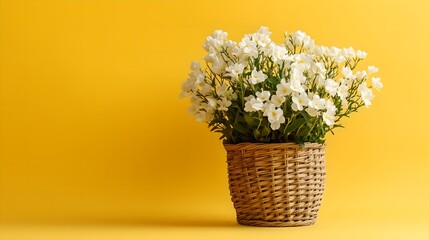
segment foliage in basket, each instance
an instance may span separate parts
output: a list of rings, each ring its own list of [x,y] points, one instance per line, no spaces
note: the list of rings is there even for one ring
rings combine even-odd
[[[270,40],[270,31],[265,27],[261,27],[256,33],[245,35],[239,44],[227,38],[227,33],[217,29],[207,40],[203,46],[207,52],[204,69],[198,61],[191,64],[191,72],[187,80],[183,83],[181,97],[189,97],[192,105],[188,110],[199,122],[206,122],[211,130],[222,134],[220,138],[226,143],[255,142],[292,142],[301,143],[308,142],[323,143],[327,132],[342,126],[338,121],[342,118],[348,116],[363,106],[370,106],[374,97],[372,88],[379,90],[383,87],[380,78],[372,77],[370,86],[366,85],[371,75],[379,70],[371,65],[366,70],[356,71],[357,64],[368,55],[360,50],[355,51],[352,47],[342,49],[315,45],[313,39],[303,32],[285,33],[285,41],[281,44],[277,44]]]

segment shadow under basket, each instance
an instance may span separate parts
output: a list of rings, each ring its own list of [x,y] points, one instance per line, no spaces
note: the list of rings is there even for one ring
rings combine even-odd
[[[232,201],[236,210],[238,223],[244,225],[267,227],[286,227],[311,225],[315,223],[321,203],[325,184],[325,144],[307,143],[303,146],[293,143],[241,143],[237,144],[224,144],[227,154],[229,185]]]

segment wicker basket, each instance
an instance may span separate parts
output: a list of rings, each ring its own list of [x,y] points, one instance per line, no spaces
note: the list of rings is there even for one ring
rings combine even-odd
[[[233,203],[237,213],[237,220],[239,224],[255,226],[274,227],[301,226],[314,224],[316,220],[321,203],[325,182],[325,144],[306,143],[304,147],[293,143],[241,143],[239,144],[224,144],[227,154],[229,185]]]

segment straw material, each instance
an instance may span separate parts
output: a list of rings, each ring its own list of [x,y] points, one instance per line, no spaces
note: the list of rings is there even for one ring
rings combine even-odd
[[[237,220],[239,224],[246,225],[272,227],[301,226],[314,224],[321,204],[325,181],[325,144],[307,143],[303,147],[293,143],[241,143],[239,144],[224,144],[227,154],[229,185],[233,203],[237,213]]]

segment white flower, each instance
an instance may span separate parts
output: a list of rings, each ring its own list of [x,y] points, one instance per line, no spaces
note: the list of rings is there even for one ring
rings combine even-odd
[[[315,63],[316,68],[317,66],[318,72],[319,74],[324,75],[325,75],[327,71],[323,62],[319,62]]]
[[[343,100],[347,98],[349,94],[348,89],[349,91],[349,87],[345,84],[340,84],[342,85],[338,88],[337,93],[341,100]]]
[[[292,55],[293,64],[291,65],[292,71],[292,76],[296,78],[299,78],[301,82],[305,82],[306,79],[304,75],[303,76],[304,71],[308,70],[310,69],[313,64],[314,66],[313,58],[309,55],[302,53],[300,54],[298,54]]]
[[[199,122],[210,122],[214,117],[212,110],[204,110],[196,109],[194,115],[196,121]],[[191,112],[194,110],[189,110],[187,111]]]
[[[197,105],[198,104],[194,104],[190,106],[187,110],[187,111],[190,115],[194,116],[198,113],[199,109],[199,104]]]
[[[209,46],[207,51],[207,55],[204,58],[205,61],[212,63],[214,58],[220,57],[219,53],[217,51],[213,46]]]
[[[263,102],[267,101],[268,99],[269,101],[270,96],[270,92],[268,91],[263,91],[261,92],[256,92],[256,94],[257,98]]]
[[[196,95],[192,95],[190,99],[190,102],[195,105],[199,105],[201,102],[201,98],[197,97]]]
[[[201,67],[201,63],[199,62],[193,61],[190,66],[190,69],[193,71],[200,71]]]
[[[205,78],[205,74],[202,72],[193,72],[193,75],[194,73],[196,79],[196,83],[198,83],[198,84],[202,82]]]
[[[322,88],[325,87],[326,81],[325,77],[323,76],[325,75],[317,75],[316,78],[316,83],[318,88]]]
[[[295,79],[291,79],[290,85],[290,89],[296,92],[301,93],[305,91],[299,80]]]
[[[333,57],[335,61],[339,64],[346,61],[346,58],[342,55],[337,55]]]
[[[346,78],[341,78],[339,79],[341,84],[344,85],[345,85],[350,88],[350,87],[353,83],[353,80]]]
[[[257,32],[253,34],[253,38],[257,43],[259,46],[264,47],[268,45],[271,41],[270,36],[271,32],[269,31],[267,27],[263,26],[257,31]]]
[[[278,108],[276,108],[273,104],[269,104],[267,108],[265,110],[263,115],[268,117],[268,121],[272,124],[270,124],[272,130],[276,130],[279,129],[281,124],[285,122],[285,116],[284,118],[282,109]]]
[[[214,33],[206,38],[206,42],[203,44],[203,48],[208,52],[211,46],[217,50],[220,50],[221,47],[224,43],[224,41],[227,37],[228,35],[229,34],[221,30],[215,30]]]
[[[356,55],[359,59],[363,59],[366,58],[367,54],[366,52],[359,50],[356,51]]]
[[[221,57],[217,57],[213,59],[212,64],[212,71],[217,74],[223,73],[221,72],[225,69],[226,65],[226,64]]]
[[[322,115],[322,117],[325,123],[329,126],[333,126],[335,122],[335,116],[337,109],[331,100],[328,99],[326,102],[326,113],[325,111]]]
[[[236,100],[238,97],[237,93],[232,90],[232,88],[230,88],[226,91],[225,96],[230,100]]]
[[[196,79],[196,83],[200,84],[201,83],[205,80],[205,73],[200,71],[196,72],[192,72],[191,75],[194,75],[192,76]]]
[[[240,49],[237,44],[237,43],[231,40],[225,40],[224,45],[225,46],[223,46],[228,54],[237,56],[239,55],[239,51]]]
[[[183,98],[191,95],[191,92],[194,92],[197,88],[197,87],[196,83],[195,78],[189,78],[184,82],[183,83],[181,87],[182,91],[180,95],[178,96],[181,98]]]
[[[306,93],[305,92],[298,94],[294,94],[292,98],[292,103],[293,101],[292,108],[295,111],[299,111],[303,110],[303,106],[307,106],[309,101]]]
[[[290,94],[291,94],[292,91],[290,87],[290,84],[285,82],[285,79],[281,79],[281,83],[276,86],[276,95],[281,96],[286,96]]]
[[[269,28],[265,26],[261,26],[257,32],[258,34],[265,35],[271,35],[271,32],[267,29]]]
[[[234,45],[229,46],[226,50],[232,55],[238,57],[238,61],[239,60],[243,57],[242,50],[234,41]]]
[[[220,74],[224,69],[226,65],[221,56],[220,57],[220,52],[221,50],[228,41],[226,41],[227,36],[228,34],[227,33],[220,30],[216,30],[212,35],[207,37],[206,40],[207,41],[203,44],[203,48],[207,51],[207,54],[204,59],[208,62],[213,64],[212,65],[212,71],[218,74]]]
[[[276,45],[277,44],[271,43],[269,46],[268,54],[272,59],[275,62],[279,63],[283,60],[286,60],[288,51],[287,50],[285,47]]]
[[[319,111],[311,107],[308,107],[304,110],[312,117],[316,117],[320,114]]]
[[[209,84],[205,82],[200,84],[201,88],[201,90],[199,92],[203,95],[205,96],[209,94],[212,90],[212,86]]]
[[[196,121],[200,123],[206,121],[206,112],[204,111],[200,111],[196,113],[195,116]]]
[[[188,75],[188,77],[186,81],[182,84],[181,89],[182,87],[182,93],[178,96],[181,97],[186,97],[197,90],[199,84],[202,83],[205,78],[205,74],[200,69],[200,64],[197,62],[193,62],[190,67],[192,71]]]
[[[338,63],[341,63],[345,61],[346,59],[343,55],[341,50],[336,47],[332,47],[328,49],[330,50],[328,52],[327,50],[327,55],[332,58]]]
[[[217,101],[212,97],[208,97],[206,98],[208,102],[206,103],[209,105],[205,105],[208,107],[204,107],[206,108],[204,109],[208,111],[216,107],[217,105]]]
[[[335,115],[333,114],[329,111],[325,112],[324,112],[322,116],[325,123],[329,126],[333,126],[335,123]]]
[[[293,69],[291,75],[290,80],[290,84],[289,86],[292,91],[298,92],[300,93],[305,91],[305,90],[301,84],[302,83],[306,81],[306,79],[302,72],[296,69]]]
[[[238,94],[231,89],[229,89],[226,94],[227,98],[230,100],[236,100],[238,98]]]
[[[250,101],[256,97],[252,95],[247,95],[249,96],[244,97],[244,100],[249,101]]]
[[[368,66],[368,74],[370,74],[378,72],[378,68],[374,66]]]
[[[360,80],[366,77],[367,75],[366,71],[359,71],[356,73],[356,77],[359,81]]]
[[[247,112],[253,112],[262,110],[264,104],[263,103],[260,99],[257,99],[253,96],[249,96],[246,100],[248,101],[245,104],[245,108],[243,109]]]
[[[299,46],[303,46],[304,49],[309,50],[313,50],[315,46],[314,44],[314,40],[309,37],[306,33],[299,30],[293,34],[293,39],[296,45]]]
[[[351,47],[347,48],[344,48],[343,51],[345,57],[348,58],[353,58],[357,55],[356,54],[353,48]]]
[[[235,63],[235,64],[226,68],[226,70],[229,74],[227,75],[229,76],[233,79],[238,78],[239,74],[242,74],[244,70],[245,66],[243,64],[239,63]]]
[[[255,41],[251,39],[251,35],[245,35],[241,42],[238,45],[241,51],[241,54],[244,56],[249,56],[255,58],[259,55],[258,54],[257,45]]]
[[[267,78],[267,75],[264,74],[262,70],[258,71],[257,72],[256,68],[252,70],[251,77],[249,78],[249,82],[254,85],[258,83],[264,82]]]
[[[326,101],[326,105],[325,105],[327,112],[328,112],[334,115],[336,114],[337,109],[334,103],[329,99],[327,100]]]
[[[319,56],[327,55],[329,50],[326,46],[315,46],[315,53],[318,57]]]
[[[367,87],[366,84],[367,83],[361,83],[363,84],[359,85],[358,89],[361,96],[361,98],[364,102],[364,103],[368,108],[371,104],[372,99],[373,101],[374,96],[372,90]]]
[[[339,85],[339,83],[338,83],[332,79],[327,79],[325,83],[325,89],[330,95],[330,96],[334,97],[337,92]]]
[[[279,120],[274,122],[270,124],[270,126],[272,130],[276,130],[279,129],[281,124],[285,122],[285,120],[284,116],[281,116]],[[281,109],[280,111],[282,111]]]
[[[344,99],[344,101],[343,99],[341,103],[342,107],[342,108],[347,109],[348,107],[349,102],[346,100],[348,99]]]
[[[320,96],[316,94],[317,95],[314,95],[312,99],[308,101],[308,106],[317,110],[320,110],[325,108],[326,100],[322,98],[320,98]]]
[[[228,34],[228,33],[221,30],[215,30],[213,34],[212,35],[213,38],[218,39],[223,39],[223,40],[227,38]]]
[[[197,121],[215,124],[215,129],[225,129],[234,122],[235,118],[230,116],[243,117],[243,112],[255,112],[253,115],[262,117],[260,125],[265,124],[274,131],[285,127],[286,118],[301,114],[309,117],[315,121],[314,132],[321,131],[325,128],[332,128],[337,126],[335,122],[342,116],[346,116],[363,105],[370,106],[374,98],[373,91],[383,89],[383,84],[378,77],[371,75],[377,72],[378,68],[371,66],[363,70],[353,69],[357,63],[367,57],[367,53],[361,50],[355,50],[351,47],[347,48],[316,46],[313,39],[301,31],[285,35],[286,40],[281,44],[277,44],[270,39],[271,32],[266,27],[261,27],[257,32],[245,35],[238,43],[228,39],[228,34],[220,30],[216,30],[213,34],[207,37],[203,47],[205,51],[205,63],[192,62],[190,66],[191,71],[187,79],[182,85],[181,97],[190,97],[191,107],[187,109]],[[268,137],[274,141],[283,141],[282,136],[273,131]],[[276,85],[271,84],[275,79],[266,80],[271,76],[278,77]],[[284,112],[283,108],[293,112]],[[241,105],[244,109],[236,109]],[[371,77],[372,83],[368,83]],[[317,133],[314,137],[320,137]],[[244,96],[244,105],[242,101]]]
[[[372,85],[376,90],[380,91],[383,87],[383,83],[381,82],[380,78],[373,77],[372,80]]]
[[[275,107],[279,107],[285,102],[285,98],[284,96],[272,95],[271,98],[271,102]]]
[[[264,111],[263,116],[267,116],[269,121],[269,122],[273,122],[278,120],[283,114],[277,114],[281,112],[277,111],[278,110],[282,110],[277,108],[272,104],[267,104],[267,106]]]
[[[369,90],[363,91],[362,90],[361,95],[362,99],[367,107],[369,107],[371,104],[371,102],[374,97],[371,89],[367,89]]]
[[[228,85],[224,82],[222,85],[217,88],[217,91],[216,91],[219,96],[225,96],[227,92],[228,88]]]
[[[206,122],[211,122],[214,118],[214,116],[213,111],[209,111],[211,112],[207,112],[206,115]]]
[[[217,102],[219,105],[218,110],[223,111],[228,111],[228,107],[233,103],[225,98],[221,98],[223,99],[217,101]]]
[[[342,69],[342,73],[345,78],[350,79],[354,79],[356,78],[355,74],[354,76],[352,70],[348,67],[343,67]]]
[[[225,61],[222,58],[219,53],[215,50],[213,46],[210,46],[209,49],[208,53],[204,58],[205,61],[212,64],[212,71],[217,74],[220,74],[224,69],[226,65]]]

